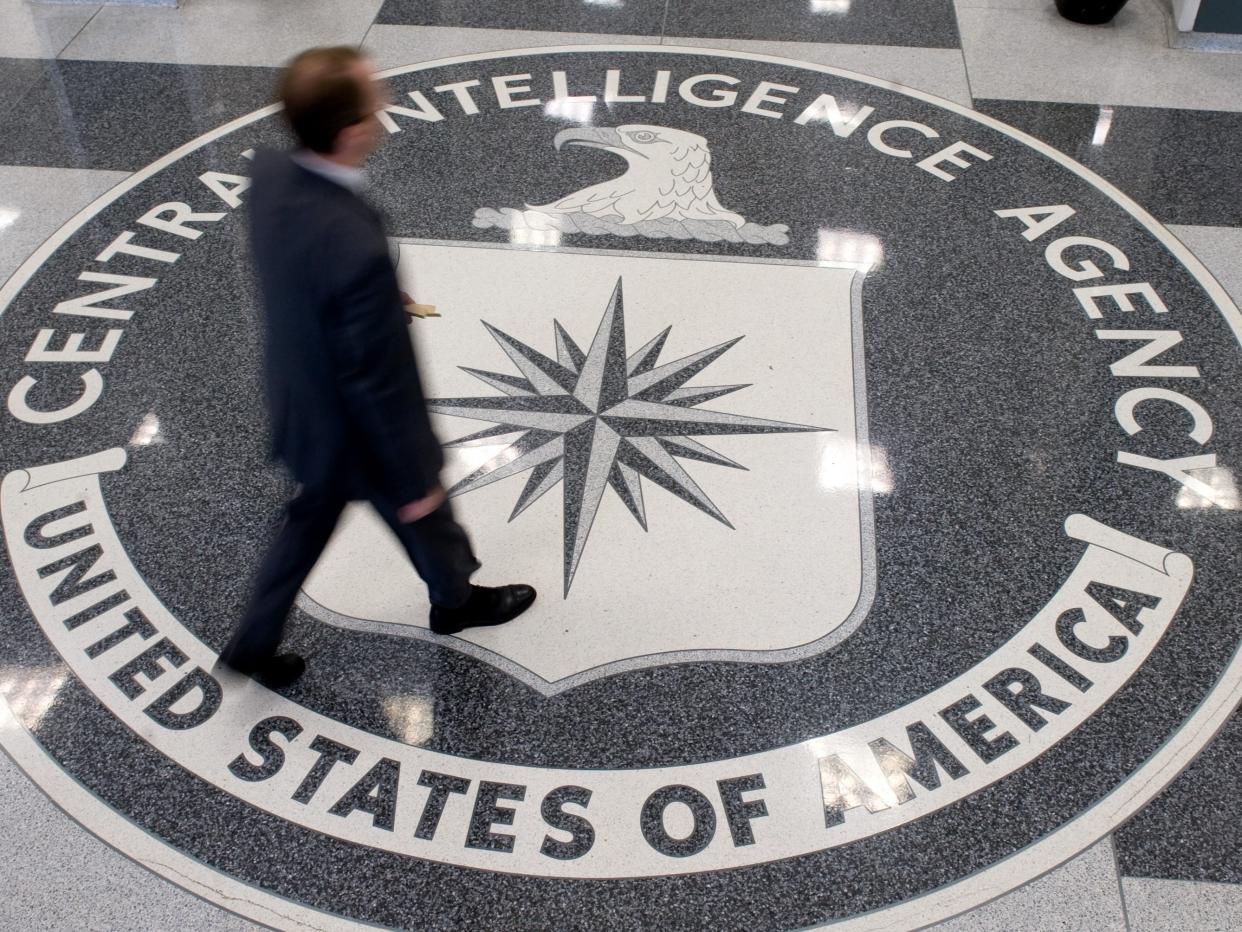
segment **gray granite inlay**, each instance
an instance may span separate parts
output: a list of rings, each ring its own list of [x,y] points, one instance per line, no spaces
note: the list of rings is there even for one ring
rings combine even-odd
[[[265,0],[257,3],[234,0],[183,0],[175,9],[153,10],[134,4],[106,3],[59,56],[65,58],[98,61],[163,62],[202,65],[281,66],[302,49],[325,45],[360,45],[382,0]]]
[[[36,58],[50,58],[58,55],[99,9],[100,4],[86,2],[70,3],[29,2],[29,0],[0,0],[0,20],[4,27],[0,35],[0,54]]]
[[[207,932],[252,932],[262,928],[180,889],[113,848],[70,819],[4,755],[0,753],[0,882],[6,893],[0,900],[0,926],[11,930],[39,928],[48,930],[93,929],[179,928]]]
[[[127,173],[90,170],[0,165],[0,190],[4,193],[0,205],[0,281],[5,280],[58,228],[97,197],[127,177]]]
[[[1242,714],[1235,714],[1211,743],[1173,784],[1114,835],[1120,870],[1125,877],[1242,883],[1242,794],[1239,790],[1239,762],[1242,758]]]
[[[722,3],[715,0],[670,0],[664,29],[665,35],[705,37],[938,48],[958,48],[959,40],[953,0],[767,0],[763,2]]]
[[[534,0],[515,4],[506,0],[440,0],[436,2],[421,0],[385,0],[376,19],[377,24],[516,29],[542,31],[659,35],[665,12],[665,0]]]
[[[50,64],[49,60],[33,58],[0,58],[0,86],[6,90],[0,98],[0,117],[6,115],[19,105],[27,91],[44,77]]]
[[[1196,225],[1242,226],[1242,161],[1236,154],[1242,150],[1242,113],[1206,110],[1032,102],[1004,100],[976,100],[976,108],[1037,137],[1102,175],[1135,199],[1164,223]]]
[[[951,920],[927,928],[925,932],[1072,932],[1089,929],[1093,932],[1135,932],[1134,927],[1127,924],[1126,905],[1122,901],[1111,839],[1105,838],[1060,867],[1012,892]]]
[[[190,139],[270,102],[276,71],[266,68],[61,60],[13,64],[9,59],[1,67],[15,73],[15,93],[6,96],[0,121],[0,164],[122,170],[131,171],[141,168]]]
[[[1129,932],[1232,932],[1237,929],[1242,911],[1242,885],[1128,878],[1123,878],[1121,884],[1125,902]]]

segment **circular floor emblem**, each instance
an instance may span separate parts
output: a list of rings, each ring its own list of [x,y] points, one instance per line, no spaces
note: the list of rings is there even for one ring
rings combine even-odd
[[[1120,192],[1037,141],[963,108],[874,79],[782,60],[688,49],[630,47],[539,50],[459,59],[392,72],[387,142],[371,170],[371,194],[388,218],[399,275],[427,316],[412,323],[457,502],[484,561],[483,581],[531,580],[545,595],[517,624],[451,639],[428,634],[424,590],[376,519],[352,510],[306,587],[288,637],[311,663],[300,686],[281,696],[214,669],[287,483],[265,460],[256,307],[246,267],[244,215],[251,150],[284,142],[279,116],[264,109],[180,148],[101,198],[49,241],[0,293],[6,417],[0,510],[12,573],[4,575],[5,745],[63,806],[114,844],[196,890],[273,924],[550,927],[570,904],[584,925],[794,927],[838,921],[899,927],[932,921],[1025,881],[1085,847],[1151,798],[1208,738],[1238,697],[1238,483],[1242,317],[1195,259]]]

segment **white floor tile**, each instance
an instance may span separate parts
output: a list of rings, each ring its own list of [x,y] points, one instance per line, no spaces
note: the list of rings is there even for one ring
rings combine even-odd
[[[1202,261],[1238,304],[1242,306],[1242,228],[1170,225],[1169,229]],[[1242,927],[1242,916],[1238,924]]]
[[[0,899],[0,929],[51,932],[74,932],[116,930],[192,929],[200,932],[241,932],[259,927],[177,888],[112,849],[68,818],[37,789],[6,756],[0,753],[0,889],[6,891]]]
[[[1064,865],[1036,880],[1002,897],[946,922],[929,927],[937,932],[1078,932],[1085,929],[1094,932],[1124,932],[1126,925],[1111,838],[1106,838]]]
[[[1133,0],[1109,26],[1087,27],[1061,19],[1050,0],[1021,7],[979,7],[958,3],[958,17],[971,87],[974,97],[1242,111],[1242,55],[1213,54],[1168,48],[1165,10],[1159,0]]]
[[[43,241],[80,209],[126,177],[128,173],[109,171],[34,167],[0,166],[0,282],[5,281]]]
[[[106,5],[64,52],[66,58],[199,64],[279,66],[304,48],[319,45],[360,45],[382,0],[350,0],[345,4],[330,0],[184,0],[179,8],[158,8],[140,5]]]
[[[1131,932],[1232,932],[1242,926],[1242,885],[1131,878],[1124,878],[1122,885]]]
[[[958,50],[861,45],[667,37],[663,44],[718,48],[793,59],[837,67],[885,79],[970,106],[971,97],[962,55]]]
[[[64,4],[32,3],[27,0],[0,0],[0,57],[53,58],[64,48],[101,7],[94,4]]]

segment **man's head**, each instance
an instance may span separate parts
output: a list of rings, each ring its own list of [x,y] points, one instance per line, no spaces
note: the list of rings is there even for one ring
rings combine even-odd
[[[312,151],[345,164],[360,166],[381,140],[381,128],[375,114],[386,102],[383,86],[374,80],[374,71],[368,60],[354,48],[340,46],[310,49],[299,54],[290,62],[280,81],[279,94],[290,127],[301,144]]]

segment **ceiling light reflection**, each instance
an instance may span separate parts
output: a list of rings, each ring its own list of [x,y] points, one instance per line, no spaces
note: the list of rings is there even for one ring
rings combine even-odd
[[[897,807],[909,799],[909,786],[903,771],[897,769],[891,774],[885,774],[879,765],[875,753],[814,738],[807,745],[821,773],[822,797],[825,807],[844,812],[864,807],[873,811]]]
[[[415,746],[423,746],[431,739],[434,728],[434,701],[430,697],[411,695],[407,696],[391,696],[381,699],[381,706],[394,732],[404,743]]]
[[[510,241],[515,244],[526,245],[551,246],[559,246],[561,242],[561,232],[554,229],[541,230],[526,228],[510,230]]]
[[[1100,106],[1099,112],[1092,139],[1092,145],[1099,146],[1104,145],[1107,139],[1112,125],[1114,114],[1113,108]]]
[[[867,445],[866,449],[869,466],[864,472],[863,459],[856,455],[856,448],[847,438],[835,438],[825,444],[819,470],[819,483],[824,490],[852,490],[866,487],[874,494],[882,495],[892,493],[894,486],[894,481],[884,448],[876,445]]]
[[[1216,507],[1226,510],[1242,510],[1242,496],[1232,471],[1224,466],[1192,471],[1194,478],[1204,482],[1212,491],[1211,497],[1205,497],[1185,486],[1181,488],[1176,499],[1176,505],[1182,509],[1204,509]]]
[[[64,667],[58,665],[47,667],[9,668],[0,672],[0,695],[3,695],[14,717],[29,730],[37,727],[54,702],[68,675]]]
[[[21,211],[16,209],[4,208],[0,208],[0,229],[4,229],[13,225],[21,215]]]
[[[821,228],[818,233],[817,256],[820,262],[844,263],[869,270],[882,264],[884,256],[883,244],[877,237],[853,231]]]
[[[594,101],[569,98],[553,98],[544,105],[545,115],[551,118],[582,124],[591,124],[593,120],[593,113]]]
[[[812,14],[831,15],[836,15],[845,14],[850,12],[852,0],[809,0],[809,9]]]
[[[480,442],[452,446],[446,451],[451,457],[454,467],[465,470],[464,475],[468,475],[498,456],[505,457],[499,462],[504,463],[512,462],[519,454],[513,451],[513,446],[497,442],[495,436]]]
[[[159,421],[154,412],[149,412],[140,422],[129,442],[129,446],[134,447],[146,446],[154,444],[161,444],[165,442],[165,438],[161,434]]]

